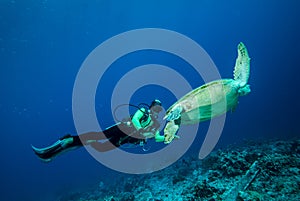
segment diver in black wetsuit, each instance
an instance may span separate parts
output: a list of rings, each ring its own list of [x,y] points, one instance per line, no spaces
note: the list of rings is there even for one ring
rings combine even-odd
[[[67,151],[81,147],[86,145],[90,145],[98,151],[103,152],[111,150],[120,146],[127,143],[134,144],[144,144],[147,138],[154,138],[158,142],[164,142],[164,136],[161,136],[159,130],[160,125],[157,119],[158,113],[162,110],[161,103],[158,99],[154,99],[148,109],[144,108],[140,108],[134,113],[133,117],[118,123],[102,131],[98,132],[90,132],[82,134],[78,136],[72,136],[69,134],[61,138],[56,142],[49,147],[41,148],[37,148],[32,145],[33,150],[38,157],[43,161],[48,162],[58,155]]]

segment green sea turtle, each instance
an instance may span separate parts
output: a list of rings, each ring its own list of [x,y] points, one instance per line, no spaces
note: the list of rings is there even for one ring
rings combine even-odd
[[[193,90],[181,98],[168,109],[164,118],[168,121],[164,130],[165,139],[165,143],[170,143],[177,136],[175,135],[181,124],[193,124],[208,120],[225,113],[230,110],[234,110],[237,105],[239,96],[247,95],[251,91],[250,87],[247,83],[249,78],[250,70],[250,59],[245,45],[241,42],[237,46],[238,55],[234,69],[234,79],[226,79],[216,80],[203,85]]]

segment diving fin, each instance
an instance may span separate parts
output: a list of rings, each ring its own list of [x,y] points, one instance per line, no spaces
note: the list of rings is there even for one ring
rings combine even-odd
[[[73,137],[69,134],[61,138],[53,144],[47,147],[43,148],[39,148],[35,147],[32,145],[31,146],[34,152],[38,157],[38,158],[44,162],[49,162],[58,155],[64,152],[77,147],[72,146],[73,142]]]

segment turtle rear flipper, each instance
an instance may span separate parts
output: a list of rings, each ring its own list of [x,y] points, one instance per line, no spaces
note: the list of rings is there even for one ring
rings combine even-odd
[[[248,81],[250,73],[250,58],[246,47],[241,41],[238,45],[238,55],[234,69],[234,80],[238,82],[241,88],[245,87]]]

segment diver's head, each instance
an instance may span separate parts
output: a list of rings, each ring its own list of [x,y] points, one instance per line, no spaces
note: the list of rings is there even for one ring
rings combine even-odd
[[[162,111],[162,105],[160,100],[156,99],[154,100],[153,100],[150,106],[150,111],[153,113],[160,113],[158,112]]]

